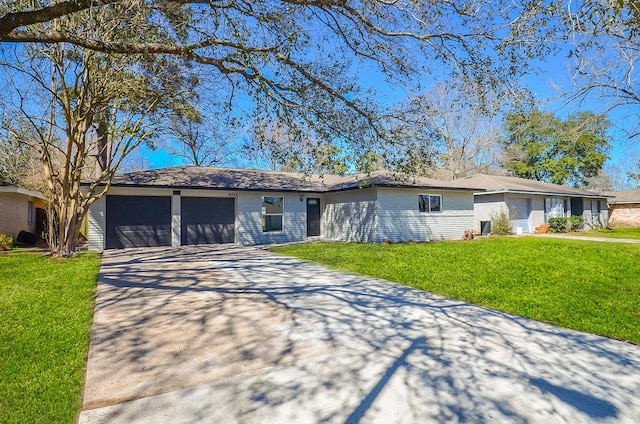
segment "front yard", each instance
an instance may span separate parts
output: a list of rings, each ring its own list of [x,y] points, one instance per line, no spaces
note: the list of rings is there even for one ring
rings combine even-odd
[[[640,227],[625,227],[619,228],[599,228],[576,233],[572,233],[572,235],[576,235],[590,237],[588,236],[595,237],[620,238],[623,239],[640,239]]]
[[[92,254],[84,254],[79,257],[65,260],[55,259],[31,252],[11,252],[0,256],[0,423],[74,423],[80,409],[85,365],[89,342],[97,277],[100,265],[100,256]]]
[[[296,245],[273,248],[272,251],[328,265],[333,268],[389,280],[445,296],[578,330],[640,344],[640,245],[574,240],[505,237],[476,240],[417,244],[390,244],[322,243]]]

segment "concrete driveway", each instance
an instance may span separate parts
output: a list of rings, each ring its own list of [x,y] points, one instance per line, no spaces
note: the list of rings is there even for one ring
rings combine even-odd
[[[640,347],[587,334],[567,330],[428,294],[392,283],[329,271],[325,268],[270,254],[262,249],[237,246],[200,246],[192,247],[105,252],[101,270],[83,408],[79,423],[420,423],[461,422],[532,423],[640,423]]]

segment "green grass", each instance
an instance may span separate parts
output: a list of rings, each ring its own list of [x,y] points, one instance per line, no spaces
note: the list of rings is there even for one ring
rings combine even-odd
[[[590,237],[604,237],[613,238],[636,239],[640,239],[640,227],[625,227],[619,228],[602,228],[592,229],[587,231],[572,233],[572,235],[576,235]]]
[[[273,251],[328,265],[332,268],[389,280],[438,294],[569,328],[640,344],[640,245],[605,243],[577,240],[508,237],[468,241],[445,242],[418,244],[374,244],[328,243],[305,244],[273,248]]]
[[[0,255],[0,423],[74,423],[80,410],[84,375],[100,259],[99,255],[87,254],[65,260],[46,257],[39,253],[16,251]]]

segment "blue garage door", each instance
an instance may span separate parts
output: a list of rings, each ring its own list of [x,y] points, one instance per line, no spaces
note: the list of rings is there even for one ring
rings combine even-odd
[[[233,243],[235,240],[235,200],[230,198],[181,197],[181,245]]]
[[[110,249],[118,248],[171,246],[171,197],[144,196],[106,196],[106,235],[105,248]]]

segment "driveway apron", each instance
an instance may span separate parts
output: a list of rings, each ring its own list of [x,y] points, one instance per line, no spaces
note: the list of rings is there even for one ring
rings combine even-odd
[[[80,423],[316,423],[437,423],[441,422],[578,423],[587,422],[640,423],[640,346],[568,330],[452,300],[388,282],[333,271],[256,248],[232,245],[110,251],[105,252],[101,269]]]

